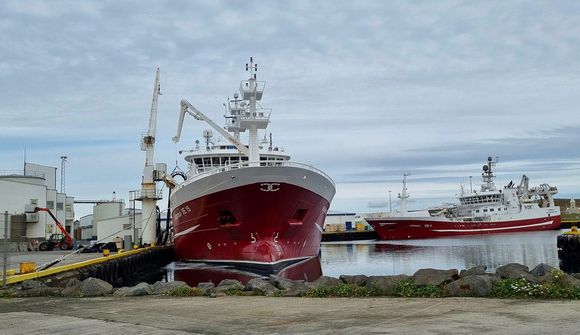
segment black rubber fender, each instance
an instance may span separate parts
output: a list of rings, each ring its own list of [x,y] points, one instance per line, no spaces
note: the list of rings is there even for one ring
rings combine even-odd
[[[567,249],[570,250],[578,250],[579,244],[580,242],[576,236],[572,236],[567,239]]]
[[[560,260],[564,258],[565,256],[565,254],[563,250],[559,249],[557,251],[558,256],[558,260],[559,258]]]
[[[558,235],[557,238],[557,248],[563,248],[563,247],[565,243],[565,236],[563,235]]]

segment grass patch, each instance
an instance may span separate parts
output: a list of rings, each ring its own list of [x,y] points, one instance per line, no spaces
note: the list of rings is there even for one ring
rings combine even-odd
[[[434,298],[443,297],[443,291],[441,287],[433,285],[420,286],[416,286],[412,281],[408,280],[397,282],[394,289],[394,295],[402,297],[417,297]]]
[[[574,288],[567,282],[565,273],[559,270],[552,270],[549,275],[550,277],[548,281],[542,284],[533,284],[523,279],[506,279],[496,282],[492,288],[491,297],[500,298],[507,298],[522,299],[526,298],[547,299],[580,299],[580,288]]]
[[[11,298],[13,297],[13,293],[11,291],[7,290],[0,290],[0,298]]]
[[[178,297],[179,297],[203,296],[203,292],[199,289],[197,288],[193,288],[186,286],[182,286],[174,289],[166,293],[167,296]]]
[[[353,285],[348,284],[344,284],[334,287],[329,287],[311,288],[301,296],[306,297],[315,297],[319,298],[338,297],[366,297],[371,296],[370,291],[364,287]]]
[[[231,296],[262,296],[266,295],[262,292],[254,291],[246,291],[242,289],[231,288],[223,291],[226,295]]]

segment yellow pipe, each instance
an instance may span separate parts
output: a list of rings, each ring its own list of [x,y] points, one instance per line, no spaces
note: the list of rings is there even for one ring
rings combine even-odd
[[[92,265],[97,264],[124,257],[140,253],[144,251],[151,249],[155,247],[147,247],[141,249],[133,250],[111,255],[105,257],[101,257],[87,260],[76,263],[60,266],[43,270],[36,272],[11,276],[7,276],[7,284],[12,284],[32,279],[36,279],[58,273],[72,270]]]

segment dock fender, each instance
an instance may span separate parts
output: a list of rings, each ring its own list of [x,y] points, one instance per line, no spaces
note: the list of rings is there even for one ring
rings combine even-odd
[[[578,239],[574,236],[575,237],[568,238],[567,243],[568,249],[571,250],[578,250],[579,243]]]

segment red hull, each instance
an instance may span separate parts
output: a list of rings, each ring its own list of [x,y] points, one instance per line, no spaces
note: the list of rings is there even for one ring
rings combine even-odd
[[[253,183],[209,194],[189,201],[179,206],[173,211],[174,243],[176,254],[181,260],[237,265],[260,268],[268,268],[275,273],[293,263],[319,254],[322,227],[329,204],[325,198],[311,191],[291,184],[279,183],[274,190],[266,188],[261,183]]]
[[[418,218],[367,219],[377,233],[380,239],[385,240],[396,240],[413,239],[432,238],[463,235],[488,234],[497,233],[522,232],[559,229],[561,221],[560,216],[552,216],[548,217],[522,220],[490,222],[458,222],[440,221]]]

